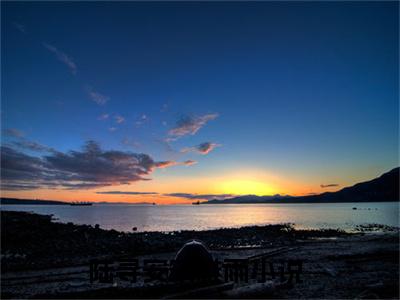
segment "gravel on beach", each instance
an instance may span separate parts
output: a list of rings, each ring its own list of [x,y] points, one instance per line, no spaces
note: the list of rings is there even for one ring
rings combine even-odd
[[[240,285],[227,292],[221,291],[202,296],[206,298],[254,298],[319,299],[324,298],[399,299],[399,237],[397,228],[381,228],[376,224],[362,227],[359,233],[348,233],[338,230],[295,230],[291,224],[272,225],[202,231],[184,231],[168,233],[154,232],[143,232],[123,233],[112,230],[103,230],[92,226],[57,223],[52,220],[52,216],[38,215],[32,213],[1,211],[2,244],[1,248],[2,298],[128,298],[161,298],[177,292],[170,287],[154,286],[118,286],[90,285],[88,278],[88,261],[92,258],[127,256],[136,257],[140,259],[150,258],[173,259],[178,249],[189,239],[200,239],[209,247],[213,256],[221,261],[226,258],[242,258],[260,254],[282,247],[289,247],[292,251],[281,253],[274,258],[279,260],[300,259],[304,262],[304,272],[301,283],[274,289],[270,289],[270,284],[260,284],[253,282],[245,286]],[[377,228],[385,231],[380,233],[364,233]]]

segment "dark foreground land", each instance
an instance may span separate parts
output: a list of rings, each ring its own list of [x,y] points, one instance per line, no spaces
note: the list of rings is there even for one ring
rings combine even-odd
[[[385,233],[373,234],[364,232],[371,228],[361,228],[359,233],[351,234],[335,230],[316,230],[312,231],[296,230],[290,225],[273,225],[203,231],[185,231],[170,233],[149,232],[145,233],[124,233],[81,225],[56,223],[48,216],[19,212],[1,212],[1,298],[175,298],[311,298],[378,299],[399,299],[399,240],[398,231],[390,228],[380,227]],[[199,289],[202,285],[168,283],[157,281],[132,283],[128,282],[117,282],[112,284],[96,283],[91,284],[89,280],[89,260],[94,258],[135,257],[142,260],[147,258],[172,259],[184,243],[192,239],[199,239],[209,247],[213,256],[220,261],[229,258],[246,258],[264,254],[279,249],[287,249],[276,253],[272,258],[278,260],[299,259],[303,261],[302,282],[289,284],[272,280],[262,283],[253,281],[230,284],[229,289]]]

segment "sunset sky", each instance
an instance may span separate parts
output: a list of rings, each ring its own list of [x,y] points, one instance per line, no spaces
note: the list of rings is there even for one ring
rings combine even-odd
[[[399,57],[398,2],[270,2],[202,3],[76,2],[2,3],[2,89],[1,114],[2,148],[2,196],[62,200],[186,203],[199,199],[222,198],[245,194],[268,195],[279,194],[302,195],[337,190],[349,185],[376,177],[398,165],[399,103]]]

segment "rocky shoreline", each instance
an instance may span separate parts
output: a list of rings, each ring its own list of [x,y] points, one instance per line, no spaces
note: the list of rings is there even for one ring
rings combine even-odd
[[[77,265],[87,263],[90,258],[99,257],[111,257],[125,255],[131,256],[176,251],[187,241],[191,239],[200,239],[212,250],[274,247],[293,244],[298,240],[328,237],[348,236],[349,234],[340,230],[295,230],[291,224],[284,224],[221,229],[201,231],[182,231],[165,233],[159,232],[137,232],[127,233],[114,230],[104,230],[96,226],[59,223],[54,221],[52,216],[23,212],[1,211],[2,247],[1,256],[2,272],[21,270]]]
[[[305,282],[292,288],[275,291],[271,298],[356,298],[371,297],[371,293],[379,298],[398,298],[399,238],[397,229],[380,226],[376,224],[359,228],[360,233],[349,233],[339,230],[299,230],[288,224],[271,225],[201,231],[183,231],[166,233],[156,232],[139,232],[125,233],[112,230],[104,230],[95,226],[67,224],[54,222],[52,216],[21,212],[1,211],[2,244],[1,255],[2,289],[2,298],[30,298],[34,297],[55,298],[98,298],[105,295],[112,298],[123,298],[132,293],[131,288],[95,287],[88,284],[88,261],[93,258],[111,258],[121,256],[144,258],[149,257],[171,259],[184,243],[191,239],[201,239],[210,249],[214,256],[221,260],[231,257],[246,257],[286,246],[297,250],[280,255],[276,259],[302,259],[305,263]],[[141,297],[163,297],[158,288],[149,293],[141,286]],[[218,298],[231,297],[243,298],[249,295],[247,289],[245,294],[231,295],[210,295]],[[267,298],[266,290],[254,291],[256,297]],[[367,234],[363,233],[377,229],[387,232],[382,234]]]

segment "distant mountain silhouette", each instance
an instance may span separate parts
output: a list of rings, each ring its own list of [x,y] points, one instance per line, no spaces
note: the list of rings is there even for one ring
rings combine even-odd
[[[1,204],[4,205],[17,205],[21,204],[28,205],[69,205],[69,203],[60,201],[47,200],[43,200],[35,199],[36,200],[28,199],[6,198],[1,198],[0,201]]]
[[[213,204],[218,203],[216,204],[223,203],[231,204],[240,203],[272,203],[285,202],[289,201],[294,197],[287,195],[283,195],[275,194],[277,195],[267,196],[247,195],[230,198],[225,199],[221,200],[215,199],[200,203],[201,204]]]
[[[259,203],[324,203],[347,202],[377,202],[398,201],[400,200],[399,191],[399,166],[375,179],[353,185],[353,186],[344,188],[336,192],[328,192],[317,195],[303,196],[283,196],[279,195],[269,196],[260,196],[250,195],[242,196],[221,200],[216,200],[216,199],[201,203],[204,204],[210,204]]]
[[[0,204],[3,205],[70,205],[70,202],[65,202],[53,200],[28,199],[6,198],[0,198]],[[125,202],[108,202],[102,201],[104,202],[92,202],[95,204],[114,205],[119,204],[140,205],[156,205],[155,203],[151,202],[139,202],[135,203]]]

